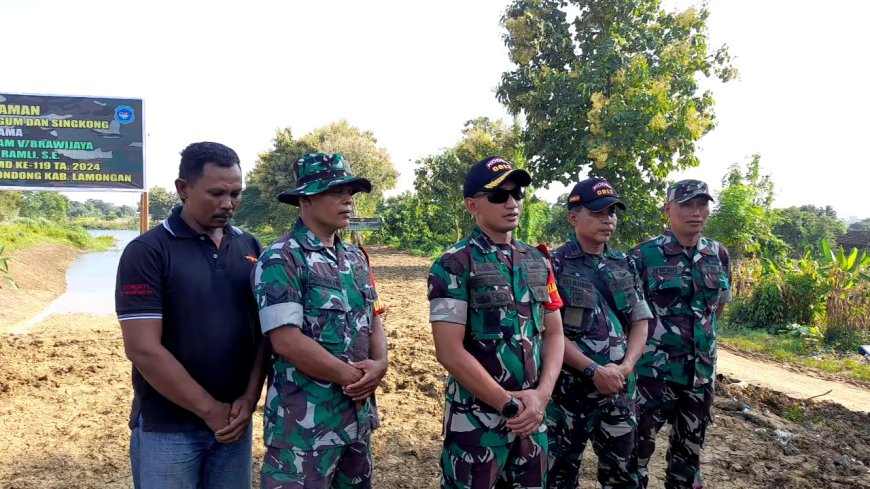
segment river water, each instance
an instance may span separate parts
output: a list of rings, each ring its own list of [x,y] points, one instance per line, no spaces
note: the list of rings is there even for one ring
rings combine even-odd
[[[138,231],[126,230],[88,230],[92,236],[108,235],[116,238],[116,244],[110,251],[83,254],[72,263],[66,274],[67,290],[37,315],[17,328],[19,332],[24,332],[47,317],[54,314],[79,313],[98,315],[114,315],[114,292],[117,268],[123,248],[139,235]]]

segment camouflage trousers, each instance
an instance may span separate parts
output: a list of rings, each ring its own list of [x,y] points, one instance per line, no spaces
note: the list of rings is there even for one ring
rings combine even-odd
[[[544,488],[546,484],[547,440],[547,432],[541,432],[525,437],[516,437],[512,444],[487,447],[475,446],[465,446],[446,440],[442,450],[440,465],[442,470],[441,487],[445,489],[490,489],[494,487],[499,489]]]
[[[264,459],[261,475],[261,489],[371,489],[372,466],[370,434],[348,445],[311,450],[283,449],[268,447]]]
[[[696,388],[647,377],[638,377],[638,459],[641,487],[646,488],[649,480],[648,463],[655,449],[655,442],[658,431],[668,422],[671,426],[670,442],[666,458],[667,468],[664,486],[667,489],[705,489],[700,467],[700,453],[703,445],[707,427],[710,421],[710,410],[714,397],[714,387],[712,382]]]
[[[562,370],[553,395],[553,400],[548,407],[546,421],[550,438],[549,475],[549,487],[556,489],[570,489],[579,488],[579,479],[582,457],[587,441],[591,439],[593,448],[598,457],[598,480],[603,489],[627,488],[634,489],[638,487],[636,442],[637,428],[634,403],[627,390],[612,396],[606,396],[599,393],[591,381],[577,374]]]

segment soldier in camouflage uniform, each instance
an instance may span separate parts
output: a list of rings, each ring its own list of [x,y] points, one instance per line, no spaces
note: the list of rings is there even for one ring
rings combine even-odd
[[[379,317],[375,314],[377,297],[367,259],[362,250],[339,239],[335,231],[347,226],[353,206],[352,195],[359,191],[370,192],[371,182],[352,176],[343,155],[318,153],[303,156],[296,163],[297,188],[280,194],[279,201],[300,206],[300,217],[292,230],[270,246],[259,258],[253,277],[253,286],[259,307],[262,331],[270,337],[275,356],[265,407],[264,443],[267,447],[261,475],[263,489],[312,488],[370,488],[372,474],[370,434],[379,424],[374,392],[387,367],[385,334]]]
[[[477,222],[470,235],[447,250],[432,266],[428,280],[430,312],[437,358],[449,373],[446,389],[444,424],[444,443],[441,457],[442,487],[458,489],[519,488],[543,488],[546,483],[547,437],[543,416],[561,365],[564,348],[560,316],[552,313],[561,306],[548,259],[539,250],[512,238],[512,231],[518,226],[524,187],[531,183],[531,177],[502,158],[490,157],[472,166],[467,174],[464,189],[466,207]]]
[[[575,235],[552,253],[558,292],[564,303],[562,318],[566,341],[565,361],[546,416],[550,442],[549,487],[564,489],[579,487],[580,466],[585,445],[591,437],[598,460],[598,482],[605,488],[637,488],[636,423],[634,399],[634,366],[641,354],[647,338],[647,321],[652,318],[633,259],[607,246],[617,224],[616,207],[625,208],[612,186],[604,178],[591,178],[576,184],[568,198],[568,220],[575,229]]]
[[[717,347],[716,339],[717,321],[726,303],[731,301],[730,257],[727,250],[722,244],[701,235],[709,215],[709,202],[713,200],[705,183],[695,180],[684,180],[669,186],[664,209],[670,221],[670,227],[664,234],[638,245],[632,252],[654,314],[646,347],[637,367],[638,381],[638,452],[641,483],[645,488],[648,481],[648,462],[654,451],[656,434],[667,421],[671,424],[670,446],[667,455],[666,488],[705,488],[700,468],[700,457],[714,396],[714,375]]]

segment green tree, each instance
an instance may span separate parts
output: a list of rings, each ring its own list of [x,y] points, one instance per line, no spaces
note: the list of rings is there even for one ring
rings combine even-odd
[[[116,208],[115,213],[117,217],[122,218],[128,218],[136,216],[136,208],[128,205],[122,205],[117,207]]]
[[[773,210],[772,229],[773,234],[783,240],[790,248],[790,255],[795,258],[803,256],[806,249],[810,248],[817,254],[820,250],[819,245],[823,239],[833,244],[846,230],[846,226],[836,217],[836,212],[829,206],[823,208],[808,205]]]
[[[55,221],[65,220],[69,209],[70,201],[67,197],[56,192],[46,191],[38,192],[25,192],[21,201],[20,214],[22,217],[39,218],[43,218]]]
[[[695,142],[715,126],[712,93],[699,91],[698,75],[715,76],[725,82],[735,77],[727,47],[709,48],[706,7],[676,13],[663,11],[658,0],[515,0],[508,8],[502,20],[507,32],[504,39],[516,69],[503,74],[497,95],[512,113],[525,116],[524,146],[538,185],[556,181],[569,185],[583,172],[608,178],[616,187],[630,210],[620,224],[624,240],[638,241],[660,231],[664,220],[660,210],[669,173],[699,164],[695,154]],[[579,15],[566,15],[578,9]]]
[[[851,231],[870,231],[870,218],[857,221],[849,225],[848,230]]]
[[[148,205],[149,219],[152,221],[161,221],[169,217],[173,208],[182,204],[174,190],[170,191],[163,187],[155,186],[149,189],[148,196]]]
[[[451,150],[447,150],[441,153],[425,157],[416,161],[415,178],[414,185],[417,192],[419,203],[439,210],[439,214],[435,220],[425,223],[437,235],[444,236],[445,241],[457,242],[471,226],[472,218],[465,210],[463,191],[465,176],[471,164],[477,161],[462,160]]]
[[[97,210],[92,206],[85,202],[71,201],[68,210],[68,217],[72,218],[89,217],[97,215]]]
[[[430,254],[436,251],[440,252],[450,241],[438,234],[438,230],[433,228],[432,223],[438,223],[442,212],[437,206],[423,202],[418,195],[410,192],[405,192],[399,195],[385,199],[379,207],[378,214],[382,217],[384,225],[383,233],[386,243],[395,246],[420,254]]]
[[[20,209],[22,196],[22,192],[16,191],[0,191],[0,222],[10,220],[18,217]]]
[[[705,233],[727,246],[734,258],[757,255],[763,250],[769,253],[776,254],[785,251],[786,247],[782,240],[772,233],[773,216],[770,210],[773,200],[773,183],[769,176],[760,174],[760,155],[754,154],[745,171],[741,171],[740,165],[733,163],[723,180],[723,189],[718,196],[715,208],[712,212]]]

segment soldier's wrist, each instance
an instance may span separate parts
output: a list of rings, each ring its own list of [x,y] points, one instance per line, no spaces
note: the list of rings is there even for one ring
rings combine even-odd
[[[596,371],[600,366],[600,365],[593,361],[588,365],[584,368],[582,372],[584,376],[590,379],[594,378],[595,373]]]

